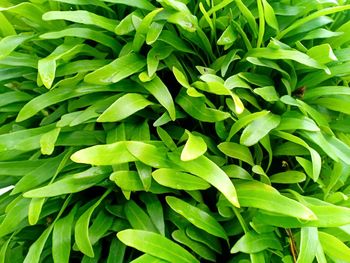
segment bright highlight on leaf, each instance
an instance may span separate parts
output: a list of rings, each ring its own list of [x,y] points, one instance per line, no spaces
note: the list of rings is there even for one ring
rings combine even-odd
[[[181,160],[184,161],[188,161],[193,160],[197,158],[205,153],[207,149],[207,146],[205,142],[201,137],[194,135],[188,131],[186,131],[187,137],[188,135],[188,140],[187,140],[183,150],[182,151],[181,156]]]

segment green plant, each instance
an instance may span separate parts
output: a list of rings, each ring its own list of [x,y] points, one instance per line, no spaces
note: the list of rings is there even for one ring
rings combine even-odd
[[[350,191],[350,88],[350,5],[348,0],[223,0],[200,1],[178,0],[34,0],[28,1],[1,0],[0,8],[0,187],[14,185],[14,189],[0,197],[0,262],[131,262],[299,262],[350,262],[350,204],[348,198]]]

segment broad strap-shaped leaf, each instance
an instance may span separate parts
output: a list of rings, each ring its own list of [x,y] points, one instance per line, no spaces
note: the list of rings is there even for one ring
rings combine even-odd
[[[28,210],[30,202],[30,200],[25,198],[17,198],[12,204],[12,206],[8,206],[7,209],[5,218],[3,220],[0,225],[0,237],[6,236],[8,234],[15,231],[19,226],[20,228],[20,223],[25,219],[27,218],[28,214]]]
[[[88,28],[79,27],[75,27],[73,28],[67,28],[60,31],[56,31],[45,33],[41,35],[40,34],[40,38],[45,39],[59,39],[63,37],[70,37],[68,36],[90,39],[111,48],[112,50],[116,50],[116,51],[121,49],[121,45],[114,39],[106,34],[99,31]]]
[[[148,29],[150,26],[152,22],[152,21],[157,14],[163,10],[163,8],[159,8],[157,9],[156,9],[147,14],[142,20],[136,30],[135,36],[133,42],[133,49],[135,52],[139,52],[146,39],[146,36]]]
[[[42,135],[40,139],[40,146],[42,154],[50,155],[53,153],[56,141],[59,135],[61,128],[56,128]]]
[[[66,217],[59,219],[55,224],[53,229],[52,242],[52,255],[55,262],[69,263],[71,245],[71,239],[74,217],[76,212],[79,206],[75,206]]]
[[[176,98],[176,101],[184,111],[194,118],[200,121],[205,122],[215,122],[224,120],[230,117],[229,113],[214,109],[210,108],[207,108],[203,99],[201,98],[195,98],[191,97],[186,94],[185,90],[182,90]]]
[[[254,165],[254,161],[251,153],[248,147],[244,145],[239,144],[232,142],[223,142],[218,145],[219,150],[229,157],[235,158],[245,162],[251,165],[252,166]]]
[[[131,53],[124,56],[118,58],[109,64],[105,66],[100,68],[93,72],[86,75],[84,79],[87,83],[97,84],[102,85],[106,85],[118,82],[134,74],[139,72],[143,69],[146,64],[146,60],[139,55],[134,53]]]
[[[0,59],[2,59],[6,57],[14,50],[23,43],[28,40],[34,37],[35,36],[31,33],[21,33],[17,35],[12,35],[2,38],[0,42]]]
[[[145,188],[140,178],[139,174],[135,171],[117,171],[113,173],[112,173],[110,177],[110,180],[115,182],[118,187],[125,191],[145,191]],[[159,194],[172,192],[174,191],[170,188],[165,187],[159,184],[154,181],[153,180],[148,191],[152,193]]]
[[[247,146],[251,146],[255,144],[269,133],[270,131],[278,126],[280,122],[280,116],[270,113],[268,114],[257,119],[256,119],[252,122],[244,129],[240,138],[240,143],[245,145]]]
[[[244,253],[256,253],[264,250],[269,248],[273,249],[282,250],[282,247],[280,242],[277,238],[275,234],[273,232],[265,233],[258,234],[252,231],[247,233],[239,239],[231,249],[231,253],[243,252]]]
[[[131,155],[127,149],[127,145],[124,141],[114,143],[105,145],[98,145],[83,149],[76,152],[71,156],[71,160],[77,163],[83,163],[95,165],[114,165],[119,164],[136,161],[137,159],[132,155]]]
[[[214,262],[216,262],[216,258],[215,253],[203,244],[193,240],[187,236],[187,234],[182,230],[176,230],[172,232],[172,237],[178,242],[188,247],[193,251],[204,259]]]
[[[180,160],[180,157],[178,153],[169,153],[168,155],[170,159],[173,163],[177,165],[186,171],[186,172],[191,173],[203,179],[212,185],[216,188],[228,199],[230,203],[237,207],[240,206],[237,198],[237,194],[234,186],[225,172],[213,162],[206,157],[205,156],[201,156],[194,160],[185,162]]]
[[[166,201],[173,210],[178,213],[184,217],[194,225],[199,228],[215,236],[220,237],[224,239],[228,239],[226,233],[222,226],[215,220],[215,218],[206,212],[180,199],[171,196],[167,196]]]
[[[153,177],[155,181],[164,186],[180,190],[191,190],[189,191],[198,190],[204,190],[209,188],[210,186],[206,181],[199,177],[191,175],[191,174],[178,171],[174,169],[168,168],[163,168],[155,170],[152,174],[152,178]]]
[[[30,190],[51,179],[55,177],[61,171],[68,161],[71,154],[71,150],[68,150],[53,158],[48,159],[35,169],[25,174],[16,184],[11,194],[15,194]]]
[[[78,23],[97,26],[107,30],[113,32],[117,21],[89,12],[85,10],[77,10],[75,11],[50,11],[44,14],[43,16],[43,20],[55,20],[59,19],[66,20]]]
[[[160,234],[165,235],[165,225],[163,208],[162,204],[157,196],[153,194],[149,193],[141,193],[140,198],[142,201],[146,206],[147,213],[148,213],[154,225],[157,229]]]
[[[199,261],[191,254],[186,250],[177,244],[165,237],[155,233],[147,231],[139,230],[128,229],[118,232],[117,236],[123,243],[136,249],[148,254],[165,260],[174,263],[182,262],[187,263],[199,263]]]
[[[25,192],[24,195],[26,197],[36,198],[41,197],[50,197],[69,193],[73,193],[81,191],[86,189],[100,182],[104,179],[108,177],[111,171],[110,167],[94,167],[85,171],[75,174],[68,175],[64,178],[48,185]]]
[[[325,72],[329,72],[329,71],[328,67],[320,63],[306,54],[296,50],[295,50],[273,49],[269,47],[265,48],[259,48],[253,49],[247,53],[247,57],[249,57],[264,58],[273,60],[284,59],[292,60],[304,65],[314,68],[321,69],[325,70]]]
[[[336,237],[327,233],[320,231],[319,230],[318,234],[320,242],[324,251],[332,260],[337,261],[349,262],[350,256],[350,248],[346,245],[340,240]]]
[[[67,198],[53,223],[45,229],[37,240],[31,245],[27,254],[24,260],[24,263],[37,263],[40,261],[40,257],[43,250],[45,244],[54,227],[55,224],[62,214],[68,205],[71,199],[71,195],[69,198]]]
[[[151,81],[142,83],[143,87],[158,100],[161,105],[166,108],[168,112],[171,119],[175,121],[176,115],[174,102],[173,100],[170,92],[168,88],[157,75]]]
[[[290,184],[303,182],[304,181],[306,180],[306,175],[302,172],[290,170],[288,171],[282,172],[271,175],[269,178],[272,184],[273,183]]]
[[[314,227],[303,227],[301,228],[300,241],[300,250],[299,248],[300,254],[299,252],[297,263],[312,263],[316,255],[318,243],[318,229]]]
[[[147,231],[158,232],[151,220],[148,214],[139,206],[133,201],[129,200],[126,204],[124,208],[125,214],[131,226],[135,229],[143,230]]]
[[[74,233],[76,245],[81,252],[90,257],[94,257],[94,253],[91,242],[89,238],[89,224],[91,216],[94,211],[100,204],[103,200],[111,191],[112,190],[107,190],[99,199],[80,216],[76,223]]]
[[[97,120],[99,122],[113,122],[120,121],[128,117],[150,105],[154,104],[146,99],[143,95],[135,93],[128,93],[118,99],[101,114]]]
[[[71,86],[67,87],[62,87],[51,90],[34,98],[26,104],[24,106],[20,111],[15,121],[19,122],[23,121],[33,116],[39,112],[43,109],[47,107],[66,100],[73,98],[82,96],[88,94],[100,92],[114,92],[119,89],[115,86],[97,86],[83,84],[73,89]],[[131,82],[127,81],[116,84],[120,87],[130,88],[135,85]]]
[[[193,160],[197,158],[205,153],[207,149],[207,146],[205,142],[202,137],[194,135],[190,132],[186,130],[186,133],[188,137],[188,139],[181,153],[181,160],[184,161],[188,161]]]
[[[155,8],[149,1],[145,0],[136,0],[132,1],[124,0],[106,0],[105,2],[120,4],[125,5],[142,9],[147,10],[152,10]]]
[[[189,225],[186,229],[186,233],[188,237],[196,241],[200,242],[204,244],[213,250],[220,254],[222,253],[222,249],[221,247],[219,238],[216,237],[210,234],[203,230],[198,228],[193,225]]]
[[[248,181],[236,184],[236,188],[239,201],[242,207],[253,207],[263,209],[268,211],[302,219],[307,220],[316,220],[317,216],[308,208],[300,203],[294,200],[288,198],[282,195],[274,188],[270,186],[257,181]]]

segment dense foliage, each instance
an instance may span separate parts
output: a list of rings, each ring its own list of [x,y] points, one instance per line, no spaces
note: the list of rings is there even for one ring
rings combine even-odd
[[[0,0],[0,187],[14,185],[13,189],[0,197],[0,262],[136,262],[279,262],[350,262],[350,176],[350,2],[345,0],[105,0]]]

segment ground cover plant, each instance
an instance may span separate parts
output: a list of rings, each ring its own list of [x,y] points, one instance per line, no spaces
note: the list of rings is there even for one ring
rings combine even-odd
[[[109,262],[233,262],[299,262],[350,262],[350,115],[350,2],[345,0],[151,0],[33,0],[29,1],[1,0],[0,8],[0,187],[15,186],[0,198],[0,262]]]

